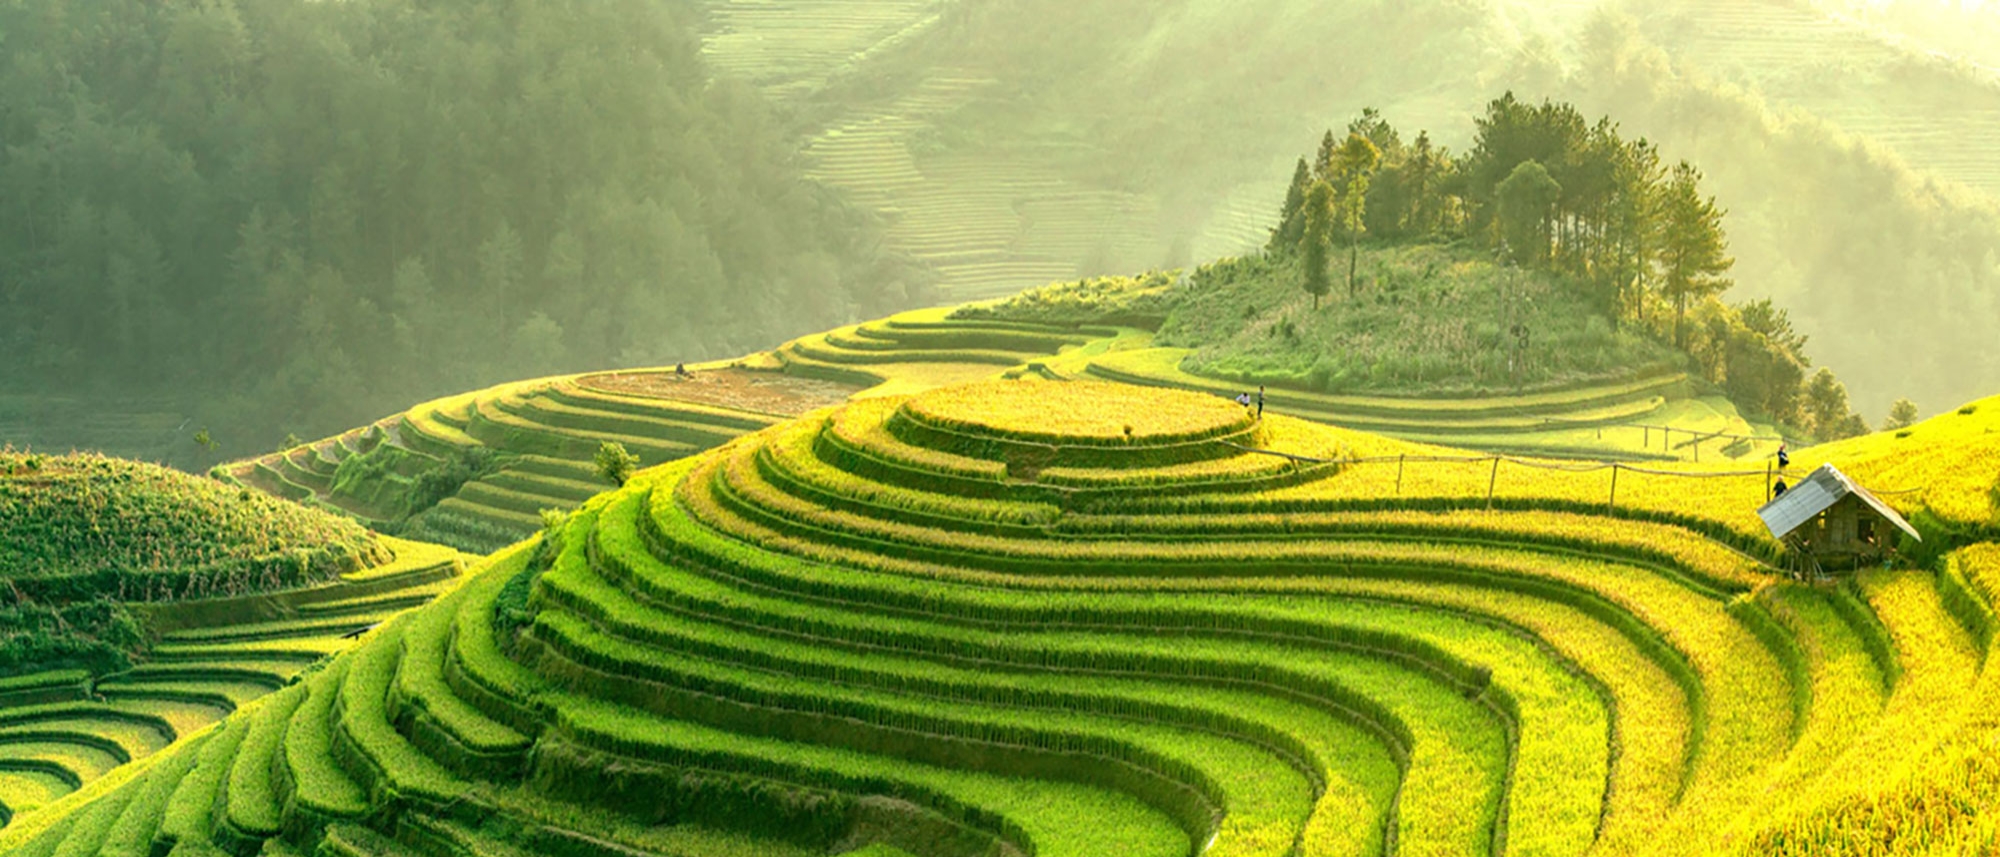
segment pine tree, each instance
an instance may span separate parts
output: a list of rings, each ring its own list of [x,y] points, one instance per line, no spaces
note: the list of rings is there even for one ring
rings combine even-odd
[[[1270,247],[1274,249],[1296,247],[1303,237],[1305,229],[1304,207],[1312,182],[1310,167],[1302,156],[1297,163],[1292,181],[1285,199],[1280,224],[1274,231]]]
[[[1685,319],[1687,309],[1692,303],[1727,290],[1734,284],[1722,275],[1733,267],[1734,260],[1726,254],[1727,243],[1721,228],[1721,220],[1725,212],[1718,208],[1713,197],[1703,198],[1699,192],[1700,171],[1684,160],[1674,168],[1663,191],[1660,209],[1660,287],[1662,296],[1675,307],[1675,345],[1686,348]]]
[[[1359,241],[1366,232],[1366,201],[1372,175],[1381,162],[1381,152],[1373,142],[1359,134],[1351,134],[1334,155],[1334,167],[1340,184],[1337,225],[1348,240],[1350,252],[1347,285],[1350,297],[1357,293],[1356,274]]]
[[[1328,292],[1330,285],[1328,278],[1328,257],[1335,217],[1333,188],[1326,180],[1315,181],[1308,193],[1305,204],[1304,231],[1300,247],[1300,257],[1304,275],[1304,289],[1314,297],[1314,310],[1319,308],[1321,298]]]

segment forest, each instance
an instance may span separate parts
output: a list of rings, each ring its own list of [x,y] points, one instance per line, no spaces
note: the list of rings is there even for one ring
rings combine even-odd
[[[642,2],[361,2],[40,0],[0,8],[0,354],[0,392],[78,391],[101,399],[166,395],[209,427],[222,456],[267,450],[288,433],[311,436],[384,415],[425,397],[518,377],[610,365],[653,365],[737,355],[787,335],[906,305],[924,295],[924,274],[875,248],[871,220],[799,178],[789,136],[754,89],[709,77],[685,6]]]

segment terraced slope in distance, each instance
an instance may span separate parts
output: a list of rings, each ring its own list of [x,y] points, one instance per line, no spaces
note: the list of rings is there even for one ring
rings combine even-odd
[[[542,527],[542,509],[566,510],[610,486],[598,475],[592,460],[601,442],[618,442],[648,466],[682,457],[811,408],[843,400],[850,390],[838,385],[741,368],[735,363],[697,365],[684,377],[669,369],[571,376],[510,384],[425,403],[376,424],[282,452],[217,468],[217,474],[270,493],[355,517],[372,526],[483,553],[524,538]],[[443,481],[456,468],[457,482]],[[435,495],[439,483],[448,493]]]
[[[1355,854],[1674,854],[1737,853],[1789,830],[1845,830],[1870,795],[1851,770],[1910,770],[1895,796],[1968,788],[1920,779],[1927,762],[1990,735],[1976,703],[1992,584],[1983,552],[1954,559],[1955,590],[1922,570],[1870,570],[1835,590],[1787,583],[1758,558],[1775,548],[1713,491],[1661,492],[1609,510],[1572,501],[1567,470],[1490,501],[1433,478],[1392,493],[1364,469],[1311,462],[1369,451],[1448,452],[1176,394],[1095,383],[1024,380],[863,401],[755,433],[587,501],[542,549],[527,544],[490,558],[463,588],[376,631],[366,644],[291,692],[284,709],[237,718],[207,742],[163,804],[214,809],[159,828],[154,847],[206,841],[247,850],[273,828],[296,849],[444,855],[595,839],[646,854],[725,854],[746,846],[837,853],[872,844],[918,855],[1005,854]],[[140,806],[143,781],[1,845],[39,854],[97,840],[91,806]],[[1149,404],[1140,422],[1092,403]],[[1679,464],[1658,479],[1698,480],[1705,468]],[[283,749],[263,739],[284,721]]]

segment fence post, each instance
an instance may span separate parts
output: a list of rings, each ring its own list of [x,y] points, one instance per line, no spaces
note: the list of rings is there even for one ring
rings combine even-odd
[[[1496,455],[1493,459],[1492,467],[1489,482],[1489,490],[1487,500],[1487,509],[1491,510],[1494,497],[1495,487],[1497,484],[1497,470],[1502,457]]]
[[[1693,461],[1699,464],[1700,446],[1701,438],[1697,435],[1690,434],[1694,451]]]
[[[1773,471],[1773,462],[1767,459],[1766,484],[1766,491],[1762,502],[1768,502],[1771,498]]]
[[[1398,469],[1396,479],[1396,487],[1395,494],[1400,497],[1400,489],[1403,481],[1404,465],[1407,454],[1399,454],[1398,459]]]
[[[1615,502],[1618,477],[1620,465],[1614,462],[1611,466],[1612,472],[1610,491],[1607,507],[1607,514],[1615,511]]]

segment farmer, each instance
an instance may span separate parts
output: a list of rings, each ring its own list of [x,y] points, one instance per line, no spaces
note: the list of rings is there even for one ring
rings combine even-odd
[[[1789,466],[1789,456],[1784,445],[1782,442],[1780,447],[1776,454],[1777,464],[1781,470]]]
[[[1787,491],[1787,486],[1781,477],[1775,483],[1773,489],[1773,499],[1780,497]]]
[[[675,373],[677,377],[684,379],[691,377],[691,375],[685,367],[684,363],[677,363],[675,369]]]
[[[1245,392],[1240,394],[1235,400],[1238,404],[1248,408],[1251,404],[1251,393]]]
[[[1257,417],[1260,421],[1264,409],[1265,399],[1265,386],[1260,384],[1255,400],[1256,405]]]

